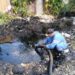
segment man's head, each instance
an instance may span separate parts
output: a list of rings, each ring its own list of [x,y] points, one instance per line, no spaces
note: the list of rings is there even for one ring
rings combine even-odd
[[[46,36],[50,36],[50,37],[54,35],[54,29],[50,28],[49,28],[46,33]]]

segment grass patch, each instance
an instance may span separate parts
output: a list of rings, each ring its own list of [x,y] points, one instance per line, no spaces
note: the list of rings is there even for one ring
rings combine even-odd
[[[2,25],[7,23],[13,19],[15,18],[11,15],[6,13],[0,13],[0,25]]]

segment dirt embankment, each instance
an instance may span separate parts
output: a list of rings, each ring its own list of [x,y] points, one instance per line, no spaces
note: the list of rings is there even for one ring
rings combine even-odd
[[[74,29],[72,25],[73,25],[72,22],[73,22],[71,18],[69,19],[64,18],[55,20],[52,21],[54,22],[43,23],[45,22],[40,22],[40,18],[36,17],[30,17],[30,20],[27,20],[27,18],[23,19],[15,19],[10,22],[6,25],[0,26],[0,36],[5,36],[7,40],[6,34],[7,35],[10,35],[9,38],[10,41],[13,37],[18,37],[22,39],[23,39],[24,42],[25,38],[28,42],[29,39],[33,39],[32,40],[37,38],[41,38],[41,35],[39,34],[45,33],[47,28],[51,27],[52,28],[56,29],[54,30],[66,31],[70,33],[70,31],[75,31],[72,29]]]

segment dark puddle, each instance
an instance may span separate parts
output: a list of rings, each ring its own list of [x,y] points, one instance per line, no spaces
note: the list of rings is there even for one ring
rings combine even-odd
[[[23,43],[20,41],[15,39],[15,40],[10,43],[6,43],[0,44],[0,60],[14,64],[26,63],[31,62],[39,62],[40,60],[40,58],[35,51],[35,50],[29,47],[24,43]]]

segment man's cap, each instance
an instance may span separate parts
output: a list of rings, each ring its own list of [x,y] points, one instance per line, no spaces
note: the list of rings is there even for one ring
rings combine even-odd
[[[46,33],[49,34],[53,33],[54,31],[54,29],[53,28],[49,28]]]

